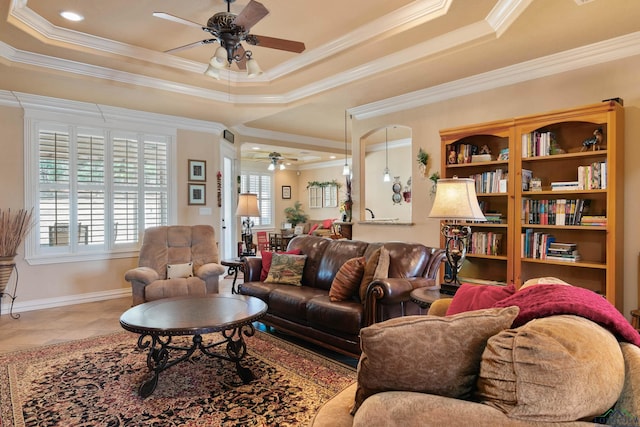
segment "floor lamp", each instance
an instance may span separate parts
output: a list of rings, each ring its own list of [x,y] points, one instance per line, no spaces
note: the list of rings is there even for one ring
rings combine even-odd
[[[441,232],[445,240],[445,250],[446,258],[451,270],[451,275],[445,278],[445,284],[441,285],[441,293],[454,294],[460,285],[458,274],[464,262],[471,230],[470,226],[461,224],[460,221],[486,221],[478,202],[475,189],[475,181],[472,179],[455,177],[437,180],[435,200],[429,217],[443,220],[441,227]]]
[[[250,217],[260,217],[260,214],[258,206],[257,194],[245,193],[241,193],[238,199],[238,203],[236,212],[236,216],[242,217],[246,217],[246,219],[242,221],[243,228],[242,237],[245,247],[241,255],[244,256],[255,255],[255,253],[252,249],[252,232],[253,222]]]

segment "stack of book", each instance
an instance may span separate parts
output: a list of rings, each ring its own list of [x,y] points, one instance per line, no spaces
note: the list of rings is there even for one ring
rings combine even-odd
[[[577,250],[577,245],[574,243],[567,243],[553,242],[549,244],[547,251],[546,259],[550,260],[566,262],[575,262],[580,260],[580,256]]]
[[[484,214],[487,223],[491,223],[498,224],[503,223],[502,214],[501,212],[485,212]]]
[[[552,182],[551,185],[551,190],[554,191],[580,190],[582,190],[580,181],[564,181],[560,182]]]
[[[584,226],[607,226],[607,217],[603,215],[586,215],[581,218],[581,222],[580,224]]]

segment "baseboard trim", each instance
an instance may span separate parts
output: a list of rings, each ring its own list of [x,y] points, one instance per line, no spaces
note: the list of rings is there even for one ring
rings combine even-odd
[[[104,291],[59,297],[22,301],[16,300],[13,306],[13,313],[17,313],[72,305],[107,300],[131,296],[131,289],[122,289]],[[6,297],[2,299],[1,311],[2,315],[8,314],[11,307],[11,303],[10,298]]]

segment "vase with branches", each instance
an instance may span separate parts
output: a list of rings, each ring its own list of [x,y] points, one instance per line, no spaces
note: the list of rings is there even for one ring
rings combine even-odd
[[[17,253],[17,249],[32,226],[32,210],[21,209],[15,210],[0,208],[0,293],[4,293],[7,284],[15,265],[14,259]]]

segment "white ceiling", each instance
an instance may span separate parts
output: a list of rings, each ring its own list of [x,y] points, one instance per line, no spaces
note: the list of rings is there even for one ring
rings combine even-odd
[[[640,1],[634,0],[379,0],[319,1],[261,0],[270,13],[253,27],[250,33],[305,42],[307,50],[298,54],[249,45],[265,73],[252,81],[232,67],[219,82],[201,74],[218,44],[204,45],[170,55],[163,51],[210,37],[202,30],[151,16],[154,11],[162,11],[203,24],[216,12],[227,10],[223,0],[0,0],[0,89],[39,94],[219,122],[247,136],[244,142],[283,141],[279,151],[304,143],[309,151],[342,153],[345,109],[367,116],[384,105],[409,106],[408,97],[429,92],[439,99],[456,95],[463,84],[479,90],[486,81],[496,82],[509,70],[518,77],[540,75],[546,60],[574,55],[600,43],[631,35],[631,49],[636,49],[640,25]],[[72,10],[85,16],[84,22],[74,23],[60,18],[59,11]],[[231,12],[238,13],[249,1],[239,0],[231,4]],[[595,58],[585,54],[570,65],[583,66]]]

